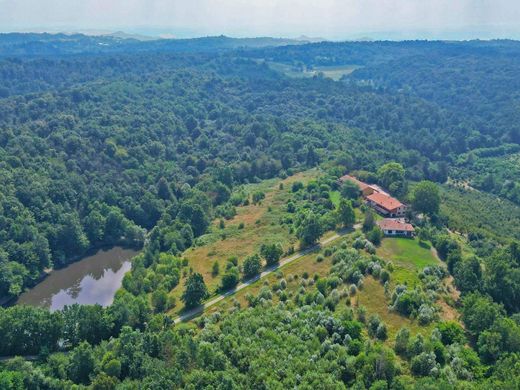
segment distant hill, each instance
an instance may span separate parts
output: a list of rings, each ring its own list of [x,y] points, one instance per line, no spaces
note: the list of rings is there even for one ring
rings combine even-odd
[[[118,31],[110,33],[102,35],[115,38],[126,39],[132,39],[140,41],[151,41],[161,39],[153,36],[144,35],[140,34],[135,34],[127,33],[123,31]]]
[[[215,52],[225,50],[245,48],[258,48],[305,44],[311,41],[307,40],[265,37],[251,38],[234,38],[223,36],[207,37],[188,39],[157,39],[150,37],[120,32],[115,32],[107,35],[100,35],[32,33],[14,33],[0,34],[0,56],[6,57],[15,56],[55,56],[59,55],[134,52]]]

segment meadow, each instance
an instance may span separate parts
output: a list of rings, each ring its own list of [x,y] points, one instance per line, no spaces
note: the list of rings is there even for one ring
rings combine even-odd
[[[335,81],[339,81],[342,77],[350,74],[361,66],[346,64],[348,65],[328,66],[316,66],[311,69],[305,67],[277,62],[268,62],[269,67],[274,70],[280,72],[289,77],[296,78],[307,78],[316,76],[322,73],[324,77],[329,78]]]
[[[289,226],[280,223],[284,217],[288,215],[286,204],[291,195],[291,184],[297,180],[305,184],[319,175],[318,169],[311,169],[294,175],[282,180],[278,178],[263,181],[259,183],[245,185],[237,190],[250,194],[262,191],[266,197],[259,203],[236,207],[237,213],[232,219],[224,221],[224,228],[220,228],[220,219],[214,220],[208,233],[198,239],[199,245],[188,249],[183,254],[183,258],[187,259],[189,266],[193,271],[202,274],[211,295],[216,294],[221,281],[221,275],[224,271],[228,259],[236,257],[240,265],[247,256],[258,253],[262,243],[280,243],[285,251],[292,247],[297,249],[298,241],[294,234],[290,232]],[[181,282],[170,292],[170,296],[179,299],[185,282]],[[218,275],[213,275],[212,268],[216,261],[219,265],[220,271]],[[181,309],[183,305],[178,305],[174,309],[175,313]]]

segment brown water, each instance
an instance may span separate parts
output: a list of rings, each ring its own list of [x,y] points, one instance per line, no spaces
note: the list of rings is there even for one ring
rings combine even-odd
[[[40,283],[30,290],[22,294],[17,301],[17,304],[26,304],[36,306],[47,307],[52,311],[61,309],[66,305],[77,303],[82,304],[99,304],[106,307],[112,303],[116,291],[120,288],[124,276],[131,268],[131,260],[138,252],[117,247],[107,250],[100,250],[96,254],[84,258],[62,269],[55,270]]]

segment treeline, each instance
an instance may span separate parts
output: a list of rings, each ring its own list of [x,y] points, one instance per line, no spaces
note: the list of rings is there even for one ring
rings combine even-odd
[[[98,305],[82,305],[74,304],[59,311],[51,312],[47,309],[36,307],[19,305],[4,309],[0,307],[0,329],[2,333],[2,339],[0,343],[0,355],[4,356],[21,355],[21,356],[47,354],[62,350],[68,350],[74,348],[84,341],[88,342],[93,345],[99,344],[102,340],[118,336],[122,327],[127,326],[137,329],[144,329],[152,317],[153,313],[146,299],[135,297],[121,290],[117,295],[112,305],[106,309]]]

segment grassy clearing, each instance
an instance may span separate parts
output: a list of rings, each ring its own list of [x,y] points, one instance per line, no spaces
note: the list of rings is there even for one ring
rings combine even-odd
[[[201,273],[211,294],[215,293],[221,281],[221,276],[224,272],[227,259],[234,256],[238,258],[240,263],[248,256],[258,251],[262,243],[279,242],[286,250],[291,246],[297,247],[297,240],[295,236],[289,233],[289,227],[280,224],[280,219],[287,214],[286,209],[286,202],[291,196],[291,184],[296,181],[306,183],[318,176],[319,170],[313,169],[297,174],[285,179],[274,179],[263,181],[257,184],[251,184],[244,186],[245,193],[251,193],[261,191],[265,193],[265,199],[260,203],[237,207],[237,214],[233,219],[226,221],[224,229],[220,229],[219,220],[215,220],[210,229],[209,233],[199,239],[202,245],[188,249],[182,256],[187,259],[193,271]],[[179,300],[185,283],[185,277],[181,282],[169,294]],[[220,274],[215,276],[211,275],[214,262],[219,262]],[[173,312],[178,312],[183,306],[179,303]],[[283,183],[283,189],[280,189],[280,183]]]
[[[300,258],[293,262],[282,267],[277,271],[256,282],[255,283],[220,302],[206,311],[206,313],[210,313],[227,311],[233,307],[233,302],[235,299],[239,302],[241,307],[247,307],[248,303],[245,297],[248,294],[257,295],[262,287],[267,286],[271,287],[280,280],[280,276],[287,281],[286,291],[290,299],[300,287],[304,272],[308,274],[310,279],[316,274],[322,277],[328,275],[331,265],[331,258],[326,258],[321,262],[316,262],[316,257],[322,251],[316,251]],[[278,296],[273,293],[273,302],[279,302]]]
[[[309,72],[314,74],[323,73],[327,77],[332,79],[336,81],[340,80],[344,75],[349,75],[361,66],[353,65],[342,65],[340,66],[323,66],[315,67],[314,70]]]
[[[422,284],[417,274],[424,268],[431,265],[439,265],[443,262],[438,258],[434,249],[422,246],[416,238],[415,240],[404,238],[385,238],[377,252],[380,257],[392,261],[395,266],[391,276],[391,287],[393,288],[397,284],[406,284],[411,287]],[[443,284],[451,292],[448,296],[443,296],[437,303],[441,309],[441,318],[445,320],[458,320],[458,312],[449,304],[459,299],[460,294],[455,287],[453,283],[453,277],[444,279]],[[392,322],[392,318],[388,317],[389,322]],[[378,307],[372,307],[375,311]],[[370,312],[370,307],[367,307]]]
[[[395,264],[395,269],[392,275],[392,280],[394,284],[407,284],[411,286],[420,283],[417,273],[427,266],[440,264],[440,260],[436,256],[430,248],[426,248],[420,245],[418,240],[405,238],[384,238],[381,245],[377,250],[377,255],[387,260],[391,260]]]
[[[291,78],[306,78],[313,77],[321,73],[326,77],[338,81],[345,75],[350,74],[361,66],[348,64],[349,65],[327,66],[318,66],[311,69],[306,69],[308,68],[276,62],[268,62],[269,67],[274,70],[282,73]]]

